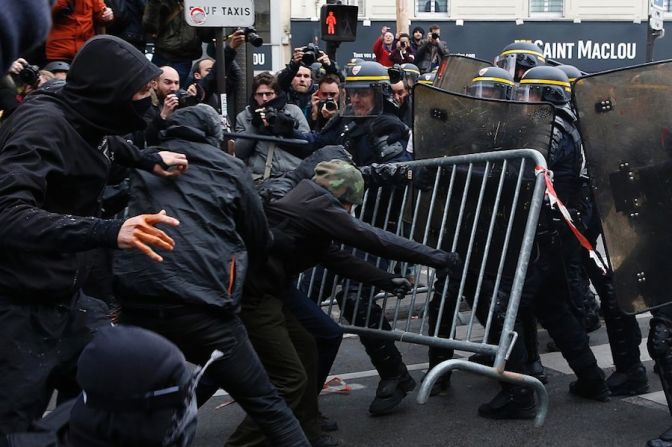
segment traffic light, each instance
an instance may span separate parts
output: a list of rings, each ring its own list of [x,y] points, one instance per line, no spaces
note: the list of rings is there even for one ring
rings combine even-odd
[[[347,41],[355,41],[356,38],[358,6],[334,4],[326,4],[321,7],[321,30],[322,40],[327,41],[336,41],[340,42]]]

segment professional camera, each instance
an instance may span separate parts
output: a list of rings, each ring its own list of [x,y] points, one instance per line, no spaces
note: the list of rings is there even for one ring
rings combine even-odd
[[[338,109],[338,105],[336,101],[334,99],[328,98],[330,99],[323,100],[319,102],[319,110],[321,110],[323,106],[327,111],[335,111]]]
[[[250,43],[251,45],[255,47],[259,47],[263,44],[263,40],[256,31],[257,30],[253,27],[248,27],[244,29],[244,30],[246,42]]]
[[[187,91],[180,89],[176,94],[178,102],[177,109],[196,105],[200,102],[198,95],[190,95]]]
[[[406,42],[405,41],[401,41],[400,43],[400,47],[403,48],[407,47],[406,46]]]
[[[310,42],[308,45],[302,48],[303,53],[302,62],[304,65],[309,66],[316,62],[319,57],[321,51],[318,46]]]
[[[35,65],[26,65],[18,74],[18,78],[26,85],[34,87],[38,84],[40,73],[39,67]]]
[[[267,107],[263,109],[263,113],[269,126],[269,130],[272,135],[287,137],[291,137],[295,128],[297,127],[297,122],[289,115],[272,107]],[[252,124],[259,127],[264,124],[260,116],[262,111],[255,113],[252,120]]]
[[[434,32],[432,33],[431,34],[433,40],[438,40],[440,36],[438,33]]]

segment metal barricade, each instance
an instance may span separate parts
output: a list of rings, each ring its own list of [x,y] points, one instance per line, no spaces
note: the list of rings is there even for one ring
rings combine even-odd
[[[534,169],[547,167],[543,156],[535,150],[521,149],[415,161],[399,164],[407,169],[409,182],[372,188],[366,191],[363,205],[356,212],[357,217],[378,227],[435,248],[460,252],[464,265],[458,277],[442,277],[432,268],[376,258],[366,253],[354,253],[384,270],[415,279],[413,289],[405,296],[395,296],[346,279],[342,280],[319,267],[299,277],[299,285],[312,298],[318,300],[328,314],[348,332],[364,336],[369,335],[424,345],[492,355],[495,359],[492,368],[462,359],[448,360],[434,367],[426,376],[419,391],[418,403],[425,403],[433,384],[442,374],[454,369],[469,371],[504,381],[532,387],[536,392],[540,406],[534,423],[542,425],[548,409],[548,396],[542,383],[530,376],[505,371],[505,365],[517,336],[514,326],[545,190],[544,178]],[[502,302],[502,296],[508,296],[508,302]]]

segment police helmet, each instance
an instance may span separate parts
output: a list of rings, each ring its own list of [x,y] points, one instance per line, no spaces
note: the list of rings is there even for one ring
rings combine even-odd
[[[435,71],[430,73],[427,73],[421,74],[417,82],[418,84],[429,85],[433,85],[436,75]]]
[[[362,62],[346,65],[346,73],[344,86],[346,91],[344,109],[344,116],[352,116],[375,115],[382,113],[385,103],[393,104],[389,74],[387,68],[377,62],[371,61],[362,61]],[[353,102],[352,97],[356,94],[359,96],[369,96],[372,98],[366,100],[368,110],[365,114],[360,100]]]
[[[561,107],[566,105],[571,100],[571,85],[567,76],[563,71],[555,67],[549,66],[541,66],[532,68],[525,73],[520,81],[520,85],[516,91],[516,99],[522,101],[528,102],[547,101]]]
[[[418,67],[411,63],[406,63],[401,65],[401,69],[403,70],[403,78],[405,83],[408,88],[412,87],[417,81],[420,75],[420,71]]]
[[[543,52],[539,46],[530,42],[516,42],[507,45],[495,59],[495,65],[508,71],[513,77],[515,81],[519,81],[523,73],[529,69],[538,66],[545,65],[546,61]]]
[[[567,76],[571,84],[575,82],[577,78],[581,77],[583,74],[579,69],[572,65],[558,65],[554,68],[557,68],[563,71]]]
[[[70,69],[70,64],[66,62],[62,61],[52,61],[47,64],[43,69],[47,71],[49,71],[53,73],[60,72],[68,72]]]
[[[507,71],[498,67],[488,67],[480,70],[477,75],[472,79],[471,84],[467,89],[467,94],[475,97],[493,99],[500,99],[509,100],[513,98],[513,92],[515,84],[512,75]]]

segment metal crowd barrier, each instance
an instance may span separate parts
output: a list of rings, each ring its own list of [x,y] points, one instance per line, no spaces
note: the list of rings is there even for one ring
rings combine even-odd
[[[426,402],[433,384],[443,374],[454,369],[469,371],[500,380],[532,387],[536,392],[539,404],[535,424],[542,425],[548,410],[548,396],[543,385],[536,378],[504,370],[506,362],[517,336],[514,326],[545,190],[544,179],[534,168],[547,166],[543,156],[535,150],[522,149],[416,161],[398,164],[406,168],[409,181],[367,189],[363,205],[356,212],[357,216],[368,223],[430,246],[460,253],[465,264],[458,277],[438,281],[432,268],[376,258],[366,253],[355,254],[391,272],[414,278],[414,288],[405,296],[395,296],[346,279],[342,280],[319,267],[299,277],[299,286],[348,332],[363,336],[370,335],[424,345],[490,355],[495,358],[492,368],[460,358],[444,361],[429,371],[422,384],[417,399],[421,404]],[[438,309],[433,331],[429,330],[430,301],[434,295]],[[500,291],[509,297],[502,307]]]

